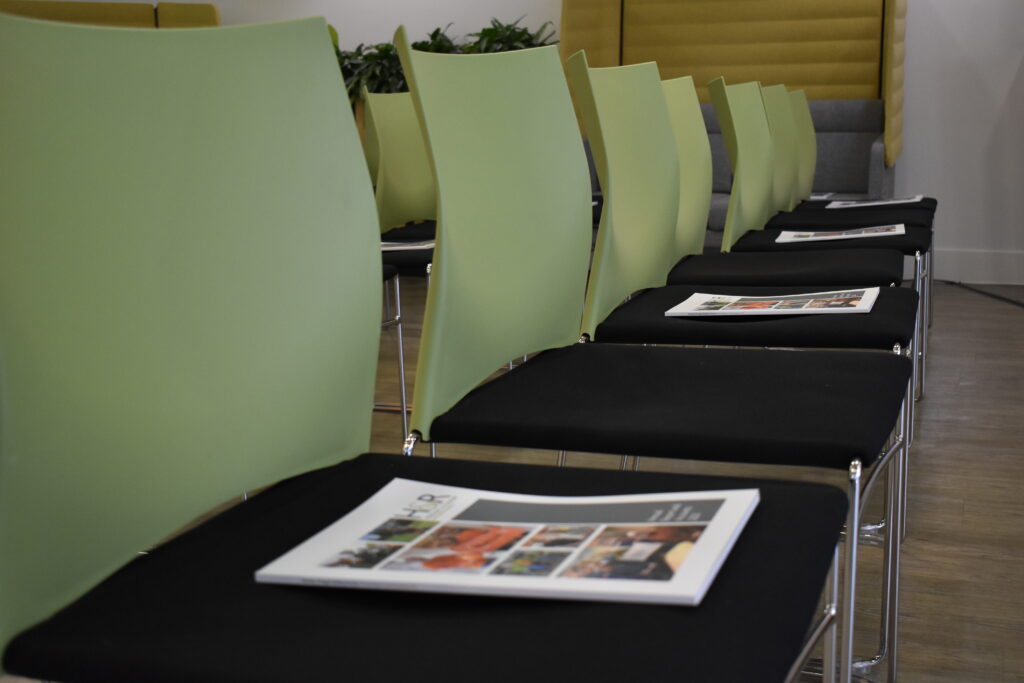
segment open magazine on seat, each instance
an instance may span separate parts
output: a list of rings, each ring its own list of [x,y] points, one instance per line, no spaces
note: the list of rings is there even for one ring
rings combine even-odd
[[[904,224],[893,224],[889,225],[873,226],[843,230],[799,231],[781,231],[774,242],[778,243],[790,243],[837,240],[904,235],[906,232]]]
[[[824,207],[827,209],[836,209],[866,207],[896,205],[903,204],[916,203],[922,201],[924,195],[915,195],[913,196],[876,200],[842,200],[832,201]]]
[[[586,497],[533,496],[470,489],[396,478],[350,513],[256,572],[256,582],[390,590],[688,605],[698,605],[759,501],[758,489]]]
[[[668,317],[713,316],[762,315],[822,314],[831,313],[863,313],[870,312],[879,293],[879,287],[850,290],[841,290],[777,296],[751,296],[696,293],[664,313]]]

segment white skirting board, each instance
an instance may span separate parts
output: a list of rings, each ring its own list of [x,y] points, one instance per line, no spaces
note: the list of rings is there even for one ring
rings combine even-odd
[[[937,248],[933,256],[933,279],[978,284],[1024,285],[1024,250],[1008,250]],[[913,275],[913,260],[908,258],[905,262],[904,271],[904,279],[910,279]]]

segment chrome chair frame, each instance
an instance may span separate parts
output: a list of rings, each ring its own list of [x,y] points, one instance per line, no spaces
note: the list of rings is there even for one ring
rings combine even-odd
[[[383,317],[381,327],[382,331],[393,327],[396,331],[397,359],[397,366],[399,382],[400,401],[398,405],[387,403],[375,403],[374,410],[392,411],[396,410],[401,413],[403,434],[408,431],[408,417],[409,411],[405,373],[404,339],[401,306],[400,281],[400,275],[396,273],[394,277],[384,282],[383,297]]]

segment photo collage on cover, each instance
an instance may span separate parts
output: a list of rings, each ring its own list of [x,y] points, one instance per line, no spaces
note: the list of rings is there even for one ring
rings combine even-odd
[[[773,310],[823,309],[836,308],[856,308],[861,302],[865,294],[865,290],[851,290],[853,291],[835,292],[829,293],[829,297],[813,296],[791,296],[767,298],[741,297],[713,298],[696,307],[695,311],[716,311]]]
[[[707,523],[641,524],[519,524],[464,521],[440,522],[393,518],[380,525],[351,545],[322,562],[322,566],[405,571],[544,577],[669,580],[679,568],[705,529]]]
[[[791,237],[793,241],[837,239],[866,236],[881,236],[901,234],[899,231],[900,226],[896,225],[885,225],[883,226],[875,226],[837,231],[794,232]]]

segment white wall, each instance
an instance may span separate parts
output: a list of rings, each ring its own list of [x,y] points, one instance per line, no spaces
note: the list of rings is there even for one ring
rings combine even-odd
[[[504,22],[511,22],[525,15],[521,25],[536,31],[545,21],[551,21],[557,29],[560,17],[561,0],[516,0],[504,2],[497,0],[435,0],[428,2],[411,0],[212,0],[220,10],[223,24],[254,23],[312,16],[324,16],[338,31],[342,49],[352,49],[359,43],[389,42],[399,24],[404,23],[412,40],[419,40],[436,27],[453,24],[447,33],[454,38],[460,38],[489,24],[492,16]]]
[[[1024,1],[1011,0],[910,0],[908,9],[904,151],[896,166],[897,195],[923,193],[939,198],[935,240],[936,278],[977,283],[1024,284]]]

